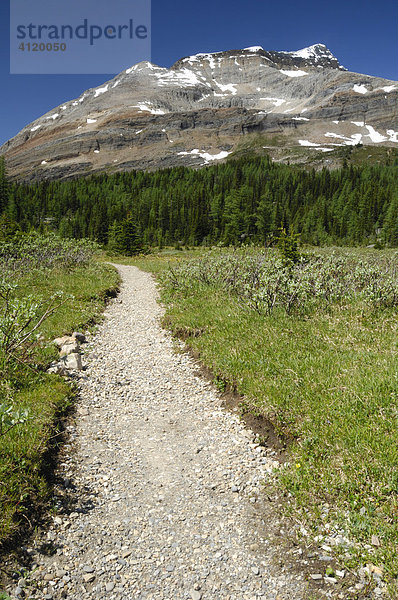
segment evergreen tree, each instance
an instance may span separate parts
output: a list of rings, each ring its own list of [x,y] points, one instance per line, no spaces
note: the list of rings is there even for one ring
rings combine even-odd
[[[88,237],[102,243],[120,247],[122,252],[136,252],[143,243],[162,246],[182,241],[190,245],[214,243],[238,244],[247,239],[264,244],[278,234],[281,224],[288,231],[293,229],[301,234],[301,241],[311,244],[367,244],[380,236],[390,245],[398,246],[397,221],[398,183],[396,165],[391,158],[391,165],[351,167],[336,170],[308,171],[296,167],[273,163],[266,157],[243,158],[197,170],[181,167],[165,169],[154,173],[136,172],[97,175],[65,181],[45,181],[30,185],[7,182],[4,161],[0,160],[0,214],[4,214],[24,231],[50,227],[65,237]]]
[[[132,256],[141,253],[144,248],[136,225],[131,215],[130,215],[121,222],[114,222],[109,229],[108,236],[108,251],[118,254],[123,254],[127,256]]]

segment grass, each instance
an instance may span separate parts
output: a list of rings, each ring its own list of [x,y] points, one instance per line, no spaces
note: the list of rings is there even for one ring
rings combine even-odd
[[[70,271],[65,271],[61,269],[26,275],[19,281],[19,292],[22,297],[31,293],[44,299],[61,290],[65,295],[70,295],[74,298],[68,301],[47,320],[42,324],[41,333],[48,339],[56,337],[62,333],[71,333],[75,330],[88,327],[99,320],[106,298],[115,293],[119,283],[119,276],[112,266],[100,263],[92,263],[87,266],[79,267]]]
[[[293,495],[295,515],[312,527],[314,533],[341,528],[355,544],[349,549],[341,549],[341,560],[349,567],[370,563],[384,569],[384,577],[394,586],[398,576],[397,540],[398,536],[398,383],[397,342],[398,324],[395,310],[375,310],[361,301],[340,303],[328,309],[299,317],[277,311],[269,316],[248,309],[240,300],[214,285],[193,284],[188,290],[181,291],[163,288],[162,299],[166,306],[166,324],[172,331],[185,334],[186,344],[200,354],[202,362],[212,369],[216,377],[232,384],[245,398],[245,406],[271,420],[279,434],[289,440],[288,453],[289,463],[280,473],[279,486]],[[139,267],[157,272],[164,269],[167,259],[139,258]],[[362,257],[361,251],[354,250],[351,257]],[[373,536],[377,536],[380,546],[375,546]]]
[[[65,380],[57,376],[44,372],[50,360],[56,358],[57,351],[50,341],[55,337],[92,326],[100,317],[106,297],[117,289],[119,282],[118,273],[111,267],[103,264],[92,263],[69,270],[61,269],[38,271],[22,276],[18,280],[18,294],[22,297],[29,295],[46,300],[54,293],[59,291],[74,295],[54,313],[40,328],[41,340],[34,348],[30,363],[34,370],[18,365],[10,375],[12,391],[13,406],[30,411],[26,422],[13,428],[9,433],[0,437],[0,544],[5,548],[17,536],[31,530],[32,524],[30,520],[49,499],[50,488],[48,480],[49,472],[49,450],[57,445],[58,427],[61,419],[73,402],[73,389]]]
[[[176,265],[185,260],[200,257],[208,250],[201,248],[186,248],[179,250],[169,247],[165,249],[154,251],[147,255],[141,255],[129,257],[123,256],[115,256],[103,255],[100,260],[116,264],[137,266],[140,270],[157,274],[168,269],[172,266]]]

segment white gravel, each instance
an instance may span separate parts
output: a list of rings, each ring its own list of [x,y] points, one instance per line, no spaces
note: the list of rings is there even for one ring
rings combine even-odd
[[[244,428],[237,416],[223,409],[219,396],[210,383],[195,375],[197,367],[187,354],[178,351],[178,344],[160,327],[161,309],[152,277],[134,267],[119,266],[123,281],[120,296],[107,307],[105,320],[90,343],[84,362],[88,367],[79,377],[80,393],[76,425],[70,425],[70,440],[61,469],[65,494],[77,500],[72,512],[61,508],[46,536],[55,553],[49,557],[37,546],[31,549],[36,592],[30,589],[31,598],[88,600],[95,599],[240,600],[262,598],[269,600],[304,599],[308,597],[304,577],[288,564],[277,564],[267,535],[272,523],[265,522],[257,500],[264,480],[271,477],[275,465],[271,453],[253,442],[253,435]]]

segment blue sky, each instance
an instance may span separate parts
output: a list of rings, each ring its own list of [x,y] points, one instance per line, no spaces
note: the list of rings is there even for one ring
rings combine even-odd
[[[152,0],[152,62],[168,67],[181,57],[199,52],[216,51],[258,45],[270,50],[295,50],[317,43],[325,43],[345,67],[352,71],[398,80],[398,38],[397,34],[398,4],[395,0],[336,0],[332,1],[316,0],[286,1],[250,0],[241,1],[231,0],[173,0],[172,4],[160,0]],[[27,124],[61,103],[78,96],[86,89],[99,85],[123,69],[124,64],[114,73],[91,75],[9,75],[9,9],[7,0],[2,0],[0,10],[0,78],[1,84],[0,103],[0,144],[14,135]]]

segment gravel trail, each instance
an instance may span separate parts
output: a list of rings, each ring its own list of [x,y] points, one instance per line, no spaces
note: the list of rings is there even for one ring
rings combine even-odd
[[[277,564],[267,534],[270,524],[265,522],[258,500],[263,480],[269,479],[276,464],[270,451],[258,446],[236,416],[222,408],[220,398],[210,383],[196,376],[197,367],[186,353],[176,351],[177,344],[160,326],[162,309],[157,302],[157,291],[152,277],[132,266],[118,266],[123,282],[120,295],[106,309],[106,319],[90,342],[85,360],[88,369],[79,375],[80,393],[76,423],[70,426],[70,442],[62,465],[65,493],[80,498],[72,511],[61,510],[46,535],[53,552],[48,556],[32,548],[37,586],[36,598],[83,600],[87,599],[246,600],[295,600],[307,598],[305,578],[287,565]]]

